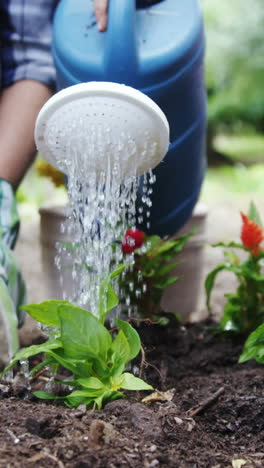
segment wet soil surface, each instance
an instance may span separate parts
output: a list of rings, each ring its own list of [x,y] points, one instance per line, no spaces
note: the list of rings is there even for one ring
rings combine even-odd
[[[144,325],[140,332],[145,347],[146,359],[143,375],[146,380],[162,393],[157,397],[165,400],[142,403],[141,399],[146,396],[146,392],[137,395],[130,393],[127,399],[110,403],[101,411],[86,410],[82,405],[78,410],[36,400],[24,387],[21,381],[11,389],[2,382],[0,393],[0,467],[50,467],[93,468],[138,467],[142,468],[166,467],[193,468],[264,467],[264,367],[251,362],[243,365],[236,363],[242,348],[240,341],[220,337],[208,329],[208,322],[183,326],[172,326],[168,329],[155,325]]]

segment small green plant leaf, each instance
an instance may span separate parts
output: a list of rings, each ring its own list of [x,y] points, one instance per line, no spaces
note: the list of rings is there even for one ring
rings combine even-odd
[[[98,409],[100,409],[106,404],[110,402],[118,399],[125,398],[125,396],[122,392],[114,390],[105,390],[103,394],[95,399],[95,403],[96,403]]]
[[[210,299],[212,290],[214,286],[214,284],[216,277],[220,271],[226,270],[226,264],[220,264],[209,273],[206,278],[205,283],[205,288],[207,300],[206,302],[207,304],[208,310],[210,310]]]
[[[243,351],[239,359],[239,362],[242,363],[247,361],[251,359],[255,359],[256,361],[264,364],[264,323],[261,325],[254,331],[249,335],[245,343]]]
[[[101,323],[104,323],[105,318],[108,313],[118,305],[119,301],[118,297],[109,281],[104,280],[101,284],[100,288],[99,299],[99,315]]]
[[[123,377],[121,384],[121,388],[127,390],[153,390],[153,387],[145,382],[141,379],[137,377],[130,373],[125,373],[121,376]]]
[[[123,331],[121,330],[120,330],[117,335],[112,344],[111,348],[114,354],[116,353],[116,354],[123,362],[125,365],[130,359],[130,348],[129,343]]]
[[[89,377],[87,378],[80,378],[76,380],[76,383],[81,386],[87,388],[91,389],[100,390],[104,388],[104,383],[103,385],[102,381],[95,377]]]
[[[121,265],[110,273],[110,275],[101,282],[99,293],[99,316],[101,323],[104,323],[105,318],[108,313],[118,305],[119,301],[118,297],[113,288],[111,284],[112,279],[116,277],[122,273],[128,265]]]
[[[77,390],[63,398],[65,399],[71,407],[77,407],[81,402],[85,403],[89,407],[95,407],[100,410],[105,403],[124,397],[124,395],[122,392],[107,390],[98,390],[96,395],[93,391],[93,393],[89,389],[85,390]]]
[[[64,354],[63,350],[59,349],[59,350],[49,352],[49,357],[52,357],[55,362],[56,362],[66,369],[70,370],[74,375],[81,376],[86,376],[91,374],[92,372],[92,363],[87,360],[80,360],[72,358],[67,355]]]
[[[46,353],[52,350],[63,347],[62,346],[62,342],[58,339],[54,340],[49,340],[42,344],[29,346],[31,347],[24,348],[20,351],[16,353],[15,357],[13,358],[9,364],[3,371],[0,375],[0,378],[18,362],[18,361],[22,360],[26,360],[30,357],[40,353]]]
[[[39,399],[52,400],[63,400],[67,406],[71,407],[72,408],[76,408],[82,403],[86,404],[88,407],[92,407],[94,403],[96,397],[94,394],[92,397],[88,396],[89,392],[87,391],[75,391],[70,394],[66,396],[59,396],[43,391],[37,391],[32,393]]]
[[[227,332],[231,332],[237,334],[242,332],[240,320],[241,312],[241,305],[238,296],[235,294],[226,294],[227,301],[224,308],[224,311],[217,329]]]
[[[113,272],[111,272],[107,279],[109,280],[114,278],[115,277],[119,276],[129,265],[130,264],[121,264],[123,265],[119,265]]]
[[[165,276],[173,270],[174,270],[179,263],[180,262],[174,262],[176,263],[171,263],[167,265],[165,265],[160,268],[159,269],[157,273],[157,277]]]
[[[150,251],[154,246],[160,242],[160,237],[156,235],[152,235],[147,237],[147,241],[148,251]]]
[[[108,331],[93,314],[84,309],[69,304],[65,304],[60,307],[59,314],[61,325],[61,338],[64,349],[66,355],[78,359],[97,359],[106,354],[112,343],[112,339],[110,334]]]
[[[217,247],[232,248],[236,248],[246,250],[246,249],[241,243],[233,242],[233,241],[228,243],[220,242],[212,245],[213,248]]]
[[[171,277],[164,279],[164,280],[157,283],[155,282],[154,284],[155,288],[162,290],[166,288],[170,285],[175,283],[179,278],[178,276],[171,276]]]
[[[151,252],[149,252],[147,253],[153,257],[159,256],[170,250],[175,248],[175,241],[173,240],[170,240],[166,241],[161,241],[159,245],[156,244],[154,248],[153,248]]]
[[[21,306],[21,309],[25,310],[32,318],[39,322],[52,327],[60,327],[60,320],[58,315],[58,311],[61,305],[66,304],[71,304],[67,301],[55,300],[49,300],[39,304],[35,304],[25,305]]]
[[[43,391],[36,391],[32,393],[37,397],[37,398],[42,399],[52,400],[63,399],[63,397],[59,397],[53,394]]]
[[[75,395],[73,396],[69,395],[69,396],[63,398],[65,405],[71,408],[79,408],[77,407],[81,404],[85,404],[88,408],[90,408],[96,409],[95,406],[93,398],[88,398],[84,396],[79,396]]]
[[[132,360],[133,359],[137,356],[139,352],[141,347],[141,343],[140,338],[136,330],[127,322],[120,319],[115,319],[118,329],[123,331],[125,335],[128,342],[130,351],[129,354],[128,361]]]
[[[245,263],[241,265],[241,272],[244,276],[253,280],[260,283],[264,284],[264,275],[253,270],[248,263],[249,262],[245,262]]]

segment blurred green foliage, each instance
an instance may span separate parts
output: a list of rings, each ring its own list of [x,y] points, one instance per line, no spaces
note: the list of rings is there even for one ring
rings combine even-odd
[[[259,199],[263,199],[264,193],[264,187],[263,183],[264,175],[264,165],[254,165],[247,167],[242,164],[238,164],[233,166],[225,166],[214,168],[209,168],[207,172],[202,191],[202,200],[209,204],[215,200],[229,200],[229,201],[245,197],[245,200],[258,198]]]
[[[239,121],[252,124],[257,130],[264,131],[264,94],[263,90],[264,76],[264,13],[263,0],[200,0],[204,13],[207,45],[206,58],[206,78],[209,98],[208,109],[209,125],[215,127],[224,122],[234,126]]]
[[[253,133],[247,133],[246,127],[243,134],[239,134],[219,133],[214,139],[214,148],[220,153],[227,156],[231,157],[234,162],[240,161],[247,165],[251,164],[264,163],[264,135]]]

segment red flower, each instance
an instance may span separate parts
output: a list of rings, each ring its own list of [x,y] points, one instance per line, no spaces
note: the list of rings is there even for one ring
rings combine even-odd
[[[145,235],[144,232],[140,231],[139,229],[133,228],[127,230],[124,236],[124,240],[122,242],[122,250],[124,254],[129,254],[133,252],[137,249],[141,247],[143,244],[145,239]]]
[[[253,255],[256,256],[259,254],[260,250],[260,244],[264,239],[264,232],[262,228],[255,222],[249,219],[245,214],[241,212],[241,215],[243,223],[241,231],[241,239],[243,244],[246,248],[250,250]]]

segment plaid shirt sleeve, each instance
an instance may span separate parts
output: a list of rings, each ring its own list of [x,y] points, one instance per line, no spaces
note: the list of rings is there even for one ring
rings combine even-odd
[[[16,81],[26,79],[37,80],[51,87],[55,88],[55,71],[50,50],[51,36],[51,25],[54,12],[59,0],[1,0],[0,5],[0,32],[1,54],[1,88],[8,86]]]

